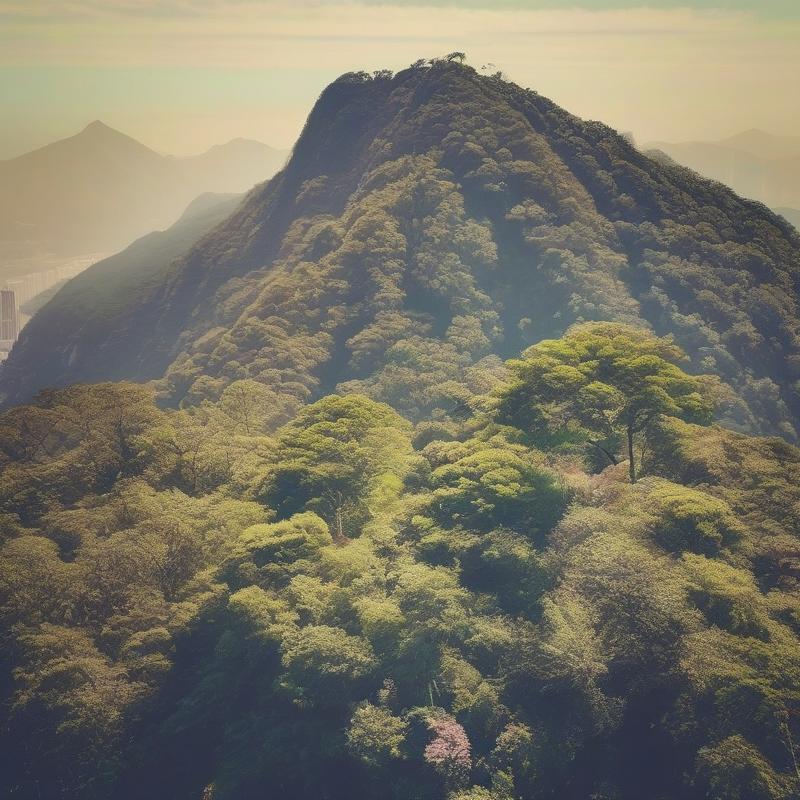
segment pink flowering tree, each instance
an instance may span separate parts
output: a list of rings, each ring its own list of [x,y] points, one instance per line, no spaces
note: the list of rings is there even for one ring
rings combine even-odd
[[[449,790],[465,785],[471,770],[471,746],[464,728],[451,716],[445,714],[429,719],[428,726],[433,735],[432,739],[426,747],[424,753],[424,757],[427,763],[431,764],[444,778]]]

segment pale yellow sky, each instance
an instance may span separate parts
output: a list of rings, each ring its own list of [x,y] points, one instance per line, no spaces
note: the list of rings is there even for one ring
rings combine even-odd
[[[416,59],[462,49],[475,67],[491,62],[518,83],[535,89],[576,114],[634,132],[638,139],[717,139],[754,126],[783,135],[800,135],[800,14],[792,12],[800,2],[720,0],[721,9],[699,2],[686,9],[669,0],[654,0],[646,10],[627,0],[585,0],[584,8],[564,9],[557,0],[489,2],[398,4],[245,0],[0,0],[0,159],[73,133],[97,117],[161,151],[188,154],[237,136],[256,138],[279,147],[290,147],[319,91],[340,73],[348,70],[404,67]]]

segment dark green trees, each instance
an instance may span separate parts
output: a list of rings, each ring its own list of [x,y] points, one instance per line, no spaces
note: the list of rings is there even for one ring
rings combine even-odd
[[[389,406],[359,394],[331,395],[293,411],[259,382],[232,383],[217,399],[179,410],[157,409],[148,390],[130,385],[87,386],[53,393],[0,419],[0,793],[23,798],[103,799],[329,800],[541,800],[591,796],[624,800],[794,800],[800,790],[796,766],[800,736],[800,556],[800,451],[779,439],[758,439],[679,418],[708,419],[703,380],[682,373],[672,343],[609,322],[581,326],[507,366],[492,361],[473,371],[466,405],[413,426]],[[645,450],[633,484],[619,467],[588,471],[572,445],[593,441],[615,458],[630,428]]]

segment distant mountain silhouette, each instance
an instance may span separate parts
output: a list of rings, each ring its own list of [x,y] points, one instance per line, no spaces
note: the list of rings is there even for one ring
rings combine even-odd
[[[767,160],[797,157],[800,153],[800,137],[777,136],[762,130],[754,128],[734,135],[719,141],[720,145],[727,146]]]
[[[757,129],[753,129],[718,141],[665,142],[659,141],[647,143],[641,148],[646,151],[657,150],[706,177],[725,183],[743,196],[758,200],[773,208],[784,207],[800,208],[800,137],[779,137]]]
[[[776,207],[774,210],[792,224],[796,228],[800,231],[800,209],[784,207]]]
[[[190,158],[164,157],[137,141],[97,120],[78,134],[0,164],[0,277],[12,270],[15,259],[30,259],[42,254],[68,256],[119,250],[141,235],[171,225],[193,197],[203,192],[242,192],[272,175],[284,162],[287,154],[254,141],[237,139]]]

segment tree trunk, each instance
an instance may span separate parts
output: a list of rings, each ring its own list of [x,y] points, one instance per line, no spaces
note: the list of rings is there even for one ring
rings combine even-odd
[[[589,440],[589,443],[597,449],[607,457],[610,463],[616,466],[618,464],[618,460],[614,454],[602,446],[597,442]]]
[[[337,534],[336,543],[340,545],[344,543],[345,539],[343,528],[343,513],[341,507],[337,507],[335,512],[335,516],[336,528]]]
[[[627,438],[629,462],[629,475],[631,484],[635,483],[637,479],[636,474],[634,449],[633,436],[634,434],[633,427],[629,425],[627,429]]]

